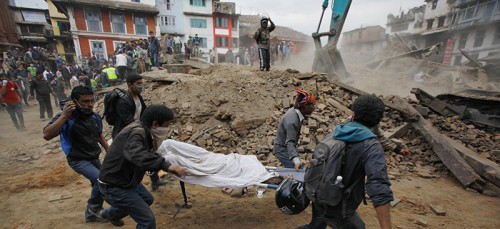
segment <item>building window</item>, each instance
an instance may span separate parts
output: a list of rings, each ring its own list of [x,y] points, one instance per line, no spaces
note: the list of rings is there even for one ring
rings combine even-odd
[[[228,28],[228,18],[220,17],[216,17],[215,21],[216,23],[216,28]]]
[[[135,30],[135,34],[142,35],[147,35],[147,28],[146,17],[144,16],[135,16],[134,19]]]
[[[473,18],[475,14],[476,7],[472,7],[467,9],[466,8],[463,18],[464,21],[473,19]]]
[[[229,44],[228,37],[216,37],[216,46],[219,47],[229,47]]]
[[[458,44],[458,49],[462,49],[465,48],[467,41],[467,39],[468,33],[462,33],[460,36]]]
[[[175,16],[171,16],[170,15],[166,16],[161,16],[161,24],[159,25],[170,26],[175,26]]]
[[[205,7],[206,5],[206,0],[190,0],[190,5],[195,6],[201,6]]]
[[[68,22],[64,22],[58,21],[57,24],[61,35],[69,35],[70,33],[70,23]]]
[[[207,28],[207,20],[205,19],[199,19],[191,18],[190,21],[191,28]]]
[[[21,33],[21,34],[26,36],[35,35],[43,35],[44,31],[43,30],[43,26],[37,25],[20,25]]]
[[[475,41],[474,42],[474,46],[472,47],[478,47],[482,46],[484,40],[485,34],[485,30],[477,30],[476,33]]]
[[[172,5],[171,0],[164,0],[164,2],[166,5],[167,10],[171,10]]]
[[[495,32],[492,44],[500,44],[500,27],[497,27],[496,32]]]
[[[101,19],[100,15],[100,11],[96,10],[91,10],[87,9],[86,12],[87,30],[89,31],[102,32]]]
[[[439,1],[436,0],[432,2],[432,10],[436,9],[437,5],[437,2]]]
[[[238,44],[238,40],[240,39],[236,38],[232,38],[232,47],[239,47]]]
[[[107,60],[107,56],[105,54],[105,49],[104,42],[102,41],[90,41],[91,47],[91,52],[92,54],[96,54],[100,56],[101,57],[105,57]]]
[[[462,55],[456,55],[454,61],[454,65],[460,65],[462,61]]]
[[[140,3],[140,0],[131,0],[131,2],[135,2]]]
[[[442,16],[444,17],[439,17],[438,20],[438,28],[444,27],[445,18],[447,17]]]
[[[203,48],[207,48],[208,46],[208,39],[204,37],[199,37],[200,41],[200,47]]]
[[[433,23],[434,19],[430,19],[428,20],[427,21],[427,29],[432,29],[433,27]]]
[[[115,33],[125,33],[125,16],[122,14],[118,14],[112,13],[111,16],[112,31]]]
[[[234,30],[238,29],[237,28],[238,19],[236,18],[232,18],[232,29]]]

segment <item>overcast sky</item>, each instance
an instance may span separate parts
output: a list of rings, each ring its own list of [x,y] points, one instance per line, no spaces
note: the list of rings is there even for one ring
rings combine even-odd
[[[236,12],[242,14],[268,14],[277,25],[289,27],[309,35],[316,31],[321,14],[323,0],[221,0],[223,1],[236,3]],[[357,28],[375,25],[379,25],[385,28],[387,20],[387,15],[390,13],[397,15],[402,10],[406,11],[413,7],[425,4],[425,0],[353,0],[342,32],[353,30]],[[332,1],[328,1],[330,2],[329,8],[325,12],[320,32],[326,32],[329,28],[331,17],[331,7]]]

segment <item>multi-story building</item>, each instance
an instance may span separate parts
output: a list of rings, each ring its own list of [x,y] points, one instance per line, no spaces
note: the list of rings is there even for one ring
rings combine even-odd
[[[9,3],[13,14],[14,20],[17,25],[17,32],[19,43],[25,47],[40,46],[46,46],[48,42],[47,38],[51,39],[53,34],[51,25],[47,22],[48,8],[47,3],[42,0],[25,1],[21,0],[10,0]]]
[[[468,52],[473,58],[480,59],[489,56],[497,55],[500,51],[500,0],[448,0],[452,8],[451,24],[450,29],[454,43],[451,61],[451,64],[456,65],[463,63],[467,60],[460,52],[461,49]]]
[[[436,62],[449,64],[451,57],[451,52],[449,51],[453,49],[453,42],[450,38],[449,27],[451,20],[451,9],[449,5],[446,0],[424,0],[426,3],[424,17],[423,29],[421,34],[424,47],[427,47],[442,42],[444,51],[436,53],[428,57],[429,60]]]
[[[51,22],[52,26],[55,43],[55,48],[58,54],[62,56],[68,63],[72,63],[75,61],[75,57],[76,53],[75,52],[74,45],[70,30],[70,25],[69,21],[65,15],[59,12],[55,6],[52,2],[52,0],[47,0],[48,8]]]
[[[410,39],[415,36],[419,36],[421,32],[424,18],[425,5],[420,6],[412,8],[405,13],[403,10],[399,15],[395,16],[392,14],[387,15],[386,34],[391,35],[397,34],[408,39]]]
[[[232,49],[234,53],[239,53],[239,24],[238,22],[239,14],[236,14],[235,7],[235,3],[231,2],[221,2],[218,0],[214,0],[213,13],[213,30],[215,43],[213,47],[216,49],[217,54],[224,54],[229,50],[227,49]]]
[[[200,50],[204,52],[204,53],[208,53],[208,50],[212,48],[214,43],[214,23],[212,18],[213,8],[213,4],[212,0],[184,0],[185,32],[184,42],[187,42],[189,36],[195,37],[196,33],[201,40],[201,45]]]
[[[160,30],[160,34],[172,34],[177,33],[179,36],[184,37],[185,31],[185,24],[186,24],[184,15],[183,10],[183,5],[188,3],[186,1],[178,0],[156,0],[156,6],[159,11],[158,19],[158,23]]]
[[[66,15],[70,23],[70,28],[75,48],[77,58],[80,62],[84,56],[95,54],[107,58],[109,54],[113,54],[116,48],[128,40],[147,39],[150,30],[158,37],[160,32],[156,21],[156,17],[159,11],[155,6],[155,0],[135,0],[131,1],[121,0],[109,0],[105,1],[93,0],[51,0],[58,9],[58,10]]]
[[[9,2],[5,1],[0,1],[0,58],[3,58],[3,52],[8,51],[12,47],[16,46],[20,47],[16,32],[16,25],[12,18],[13,18],[11,9],[9,6]]]
[[[360,61],[364,61],[371,60],[376,54],[387,46],[385,31],[384,27],[378,26],[372,26],[364,27],[356,29],[342,33],[343,37],[341,46],[342,50],[348,60],[350,56],[357,60],[364,59]]]

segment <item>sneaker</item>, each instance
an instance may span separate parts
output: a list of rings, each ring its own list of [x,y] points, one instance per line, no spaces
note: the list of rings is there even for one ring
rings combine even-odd
[[[88,218],[84,221],[87,223],[107,223],[111,221],[108,220],[103,218],[99,218],[97,217],[95,218]]]
[[[153,182],[151,183],[152,191],[155,191],[159,189],[159,187],[164,185],[168,184],[168,180],[160,179],[156,182]]]
[[[125,224],[123,220],[121,219],[117,219],[119,220],[109,220],[110,223],[115,226],[120,227],[124,226]]]
[[[103,219],[110,222],[111,224],[115,226],[120,227],[125,225],[124,221],[121,219],[113,220],[115,219],[107,219],[103,218],[103,213],[104,209],[100,209],[99,211],[95,212],[89,209],[87,210],[93,215],[97,217],[97,219]]]
[[[44,122],[45,120],[45,118],[40,118],[40,121]]]

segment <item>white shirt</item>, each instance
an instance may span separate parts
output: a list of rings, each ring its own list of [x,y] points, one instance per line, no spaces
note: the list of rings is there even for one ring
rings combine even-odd
[[[301,113],[299,109],[294,109],[296,113],[297,113],[299,117],[299,122],[300,120],[301,124],[304,119],[304,117]]]
[[[118,54],[117,56],[116,54],[116,66],[127,66],[127,61],[126,57],[122,54]]]
[[[134,120],[136,120],[136,121],[140,119],[141,109],[142,111],[142,105],[139,98],[135,98],[137,99],[134,99],[135,107],[136,107],[134,116]]]

